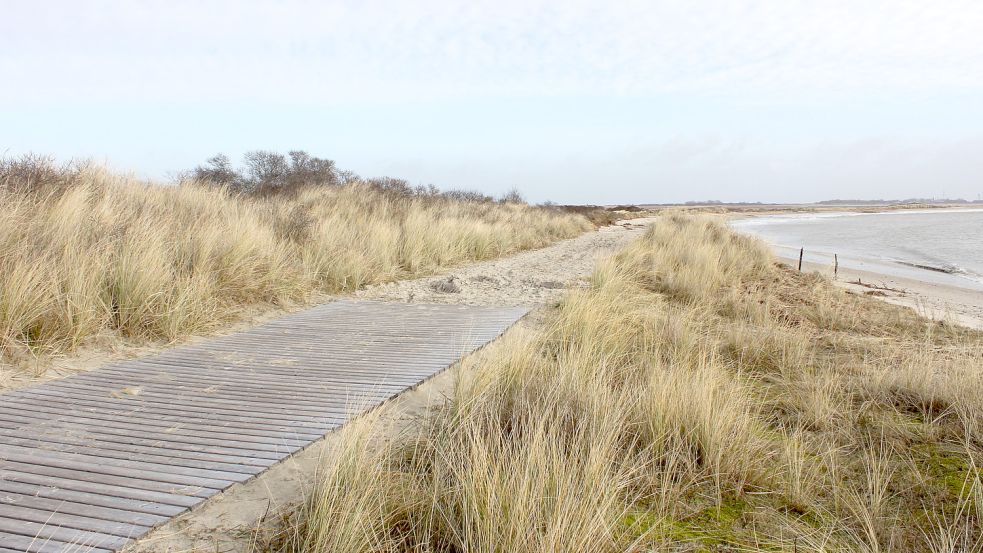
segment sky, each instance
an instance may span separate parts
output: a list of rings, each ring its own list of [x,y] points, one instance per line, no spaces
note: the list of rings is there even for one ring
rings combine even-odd
[[[28,2],[0,0],[0,154],[44,153],[60,159],[87,158],[161,182],[221,151],[236,160],[247,150],[306,150],[365,176],[397,176],[419,184],[499,193],[517,187],[529,200],[568,203],[662,203],[694,200],[804,202],[835,198],[983,197],[983,2],[975,1],[616,1],[277,1]]]

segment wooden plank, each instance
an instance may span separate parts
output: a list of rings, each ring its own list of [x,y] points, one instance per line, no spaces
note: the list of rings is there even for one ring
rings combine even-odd
[[[314,423],[335,421],[340,415],[326,415],[322,417],[312,417],[308,415],[275,414],[261,411],[251,411],[247,408],[239,408],[235,409],[225,405],[218,406],[206,401],[191,401],[175,399],[176,409],[195,411],[211,414],[222,415],[233,420],[249,419],[251,413],[255,419],[281,425],[293,425],[308,422]],[[58,397],[87,399],[101,401],[106,405],[122,409],[137,408],[146,405],[157,407],[166,408],[169,404],[166,398],[143,397],[139,398],[121,398],[109,397],[103,393],[94,393],[85,389],[62,388],[47,390]]]
[[[26,522],[31,522],[59,528],[92,532],[107,536],[126,539],[136,535],[143,535],[150,527],[117,522],[91,517],[50,511],[46,509],[37,509],[30,506],[13,503],[0,503],[0,519],[11,519]],[[89,545],[106,547],[108,541],[95,542],[87,540]]]
[[[264,418],[257,414],[230,413],[226,411],[198,406],[187,408],[179,408],[172,405],[147,402],[137,402],[124,406],[105,403],[105,396],[77,393],[53,392],[42,387],[37,387],[29,390],[21,390],[27,397],[48,402],[63,402],[87,407],[94,406],[117,413],[122,417],[128,417],[132,414],[139,413],[165,417],[169,416],[199,420],[211,420],[232,425],[243,425],[247,428],[287,428],[299,426],[299,421],[285,421]],[[346,420],[341,417],[334,419],[327,417],[320,417],[326,421],[323,426],[330,428],[332,424]],[[322,428],[322,424],[309,427],[315,430]]]
[[[128,427],[136,426],[122,422],[100,422],[96,424],[79,424],[92,421],[79,416],[74,423],[55,421],[58,429],[96,436],[109,440],[119,438],[125,441],[169,447],[173,444],[194,445],[214,451],[220,451],[245,456],[274,459],[284,451],[293,452],[304,444],[282,443],[271,440],[267,443],[256,443],[238,442],[230,440],[201,438],[192,436],[175,435],[162,432],[149,432]],[[25,427],[38,424],[38,420],[29,417],[0,414],[0,420],[18,421]],[[43,427],[36,427],[37,431],[43,430]]]
[[[33,484],[0,478],[0,497],[4,497],[4,492],[28,495],[36,497],[100,507],[104,507],[126,512],[146,515],[165,520],[183,512],[187,508],[168,505],[154,501],[140,500],[125,498],[109,495],[66,489],[53,484]],[[135,521],[138,525],[144,523]]]
[[[267,445],[272,442],[286,446],[306,444],[305,440],[292,438],[281,434],[277,435],[255,436],[215,430],[199,429],[197,425],[176,423],[172,424],[155,424],[151,422],[134,423],[128,420],[124,421],[114,418],[90,414],[79,411],[69,414],[41,406],[31,410],[6,405],[0,405],[0,420],[30,424],[32,429],[41,430],[44,426],[60,428],[82,428],[90,426],[106,426],[123,430],[130,430],[143,433],[148,437],[155,437],[159,435],[176,435],[226,443],[233,443],[247,449],[263,450],[263,447],[252,447]],[[32,424],[34,422],[45,424]]]
[[[12,525],[6,525],[0,520],[0,546],[10,551],[21,553],[111,553],[112,550],[108,549],[63,542],[35,535],[16,534],[11,531],[7,531],[3,528]]]
[[[93,419],[116,420],[124,418],[130,421],[170,429],[176,427],[194,429],[211,434],[231,433],[238,436],[245,436],[276,439],[285,435],[295,440],[302,441],[318,437],[324,432],[300,432],[295,428],[284,426],[269,427],[261,425],[247,426],[227,421],[223,421],[208,417],[178,416],[132,410],[122,410],[103,407],[97,401],[87,405],[76,401],[67,401],[63,398],[48,398],[39,406],[36,399],[18,398],[8,401],[5,397],[5,407],[17,407],[24,411],[44,412],[63,420],[73,420],[75,416],[86,416]]]
[[[272,462],[255,463],[250,459],[243,459],[246,463],[237,463],[216,461],[215,458],[226,459],[228,458],[190,452],[166,455],[171,451],[165,448],[142,448],[102,441],[79,439],[61,436],[46,438],[36,436],[28,438],[21,433],[17,433],[4,429],[0,429],[0,439],[11,445],[69,453],[78,453],[101,456],[112,459],[143,461],[162,464],[170,464],[190,469],[214,470],[241,473],[252,475],[265,469]]]
[[[276,442],[285,445],[296,445],[307,443],[304,438],[293,436],[291,431],[286,429],[263,432],[258,435],[226,428],[219,424],[210,427],[205,423],[181,420],[163,421],[150,417],[141,417],[135,414],[125,417],[76,409],[66,408],[62,405],[53,402],[33,409],[17,405],[0,405],[0,419],[42,429],[46,426],[69,425],[106,425],[114,428],[138,431],[148,435],[176,435],[199,438],[203,440],[222,440],[239,443],[245,449],[264,449],[251,444],[265,444]]]
[[[246,406],[243,401],[233,398],[225,398],[220,395],[193,394],[188,390],[182,390],[178,388],[165,388],[161,386],[145,385],[139,395],[130,395],[123,392],[115,384],[90,379],[99,376],[88,374],[52,383],[52,389],[60,389],[64,388],[105,394],[107,402],[140,402],[156,400],[160,402],[174,401],[185,406],[194,406],[199,403],[223,408],[230,411],[251,412],[257,411],[264,414],[283,416],[288,419],[295,414],[299,416],[316,417],[326,413],[330,414],[337,412],[330,409],[331,403],[322,408],[289,405],[285,403],[270,403],[250,400]]]
[[[237,368],[207,367],[209,371],[202,371],[203,366],[187,367],[188,361],[165,366],[163,362],[155,362],[153,366],[141,368],[124,366],[113,367],[112,371],[122,379],[149,380],[156,382],[232,386],[241,391],[260,391],[284,393],[321,397],[341,394],[341,383],[362,383],[377,384],[385,378],[416,379],[430,375],[435,371],[398,372],[398,366],[394,366],[391,374],[384,377],[377,375],[364,376],[367,372],[349,372],[339,365],[336,373],[334,369],[319,374],[316,369],[303,366],[295,367],[285,366],[272,370],[264,369],[263,363],[259,363],[245,371]]]
[[[10,470],[37,475],[58,477],[63,479],[86,482],[139,490],[159,492],[171,496],[186,496],[190,498],[206,498],[218,493],[216,489],[197,486],[191,486],[172,483],[147,478],[115,475],[85,470],[86,467],[65,467],[53,466],[47,463],[37,463],[33,459],[23,462],[8,459],[0,461],[0,473]],[[173,499],[174,504],[179,504],[176,499]],[[198,502],[190,502],[191,506]],[[119,492],[124,493],[125,489]]]
[[[23,494],[4,490],[0,492],[0,504],[17,505],[47,512],[81,516],[113,522],[118,522],[148,528],[166,521],[170,517],[152,515],[84,503],[80,503],[64,500],[57,500],[33,495],[29,493]]]
[[[32,466],[0,461],[0,480],[44,486],[53,486],[60,490],[87,493],[137,501],[143,501],[149,504],[160,506],[163,513],[179,507],[178,513],[197,504],[204,498],[211,495],[194,496],[183,493],[175,493],[172,486],[165,486],[165,491],[155,490],[156,483],[133,482],[127,479],[109,479],[99,475],[92,475],[83,472],[75,473],[69,471],[47,470],[47,466],[31,472]]]
[[[114,434],[111,429],[106,430],[93,428],[86,430],[87,435],[91,437],[94,442],[104,441],[126,445],[138,445],[142,447],[165,448],[179,452],[189,452],[220,455],[228,455],[255,459],[254,465],[268,466],[272,462],[281,458],[278,452],[264,451],[249,451],[241,449],[224,448],[219,446],[182,443],[177,441],[166,442],[154,439],[135,437],[125,434]]]
[[[93,455],[71,454],[4,444],[0,457],[3,460],[35,465],[40,465],[92,473],[149,480],[181,486],[206,488],[221,490],[233,483],[248,479],[245,475],[234,473],[220,473],[216,471],[206,471],[199,469],[191,469],[151,463],[110,459]]]
[[[176,374],[197,374],[204,377],[217,374],[227,378],[232,378],[231,382],[256,380],[260,382],[282,377],[293,383],[336,383],[336,377],[345,377],[353,382],[374,383],[383,378],[401,378],[408,379],[432,374],[437,371],[418,368],[407,361],[450,364],[459,357],[448,353],[421,361],[389,351],[395,357],[390,361],[351,358],[326,352],[319,354],[304,354],[327,356],[318,365],[303,357],[295,357],[296,361],[287,364],[279,357],[260,358],[230,362],[226,360],[209,359],[202,356],[186,356],[170,359],[157,359],[140,366],[124,365],[120,367],[145,374],[170,371]]]
[[[165,382],[219,382],[245,390],[253,389],[278,390],[293,393],[332,393],[340,388],[339,384],[384,384],[387,379],[413,380],[428,376],[435,373],[431,370],[411,371],[401,371],[399,362],[389,364],[373,363],[377,370],[371,371],[344,366],[346,359],[336,359],[330,367],[321,368],[308,364],[269,366],[275,361],[258,361],[233,367],[205,361],[184,360],[180,361],[156,361],[144,367],[117,366],[113,370],[122,377],[136,380],[149,379]],[[380,374],[380,369],[388,369],[388,373]]]
[[[284,394],[274,392],[242,391],[230,387],[202,386],[155,381],[148,378],[131,380],[120,386],[101,388],[89,386],[89,390],[105,390],[105,394],[115,397],[126,393],[118,391],[127,386],[131,386],[140,389],[139,396],[143,398],[179,398],[184,401],[193,401],[206,400],[216,404],[237,405],[247,404],[260,410],[279,413],[294,412],[303,415],[316,416],[337,413],[339,402],[360,396],[364,399],[382,392],[399,392],[416,379],[392,384],[380,382],[368,382],[363,385],[351,384],[340,390],[324,393],[319,397],[299,396],[288,405],[283,402]],[[94,380],[75,379],[76,383],[82,382],[89,384]],[[95,378],[101,375],[90,375]]]
[[[242,348],[236,349],[230,346],[223,348],[213,348],[211,355],[189,352],[160,359],[156,362],[174,361],[208,363],[224,367],[246,367],[286,357],[294,360],[295,365],[284,365],[283,368],[318,369],[334,369],[334,361],[357,363],[372,359],[380,353],[395,354],[402,361],[419,361],[420,366],[403,366],[408,371],[426,372],[422,364],[445,358],[457,359],[473,350],[472,344],[463,344],[459,347],[447,348],[430,348],[420,344],[416,346],[408,345],[399,348],[397,344],[391,344],[387,347],[380,344],[371,344],[360,346],[357,354],[349,352],[339,352],[329,348],[293,344],[289,346],[290,353],[285,356],[281,354],[272,355],[268,353]],[[374,365],[360,367],[352,366],[350,370],[358,369],[367,374],[377,373],[387,364]],[[217,352],[237,353],[240,357],[231,361],[213,355]],[[269,369],[281,368],[273,364]],[[331,358],[322,357],[326,354],[331,354]]]
[[[293,412],[287,404],[276,406],[266,407],[257,405],[255,410],[238,402],[226,400],[206,398],[189,398],[146,392],[131,397],[124,394],[117,396],[110,394],[118,389],[108,386],[101,388],[87,386],[83,383],[77,383],[72,376],[70,383],[68,379],[52,383],[50,390],[72,392],[89,395],[96,398],[102,398],[109,404],[136,404],[151,403],[167,405],[169,401],[185,407],[199,407],[216,409],[224,412],[238,414],[257,413],[264,418],[289,422],[305,418],[312,419],[318,416],[308,412],[300,413]],[[326,415],[337,414],[332,412],[325,412]]]
[[[7,532],[25,537],[34,537],[51,539],[66,543],[114,550],[124,546],[132,537],[145,533],[147,529],[119,523],[108,523],[94,519],[49,513],[7,505],[0,505],[0,531]],[[104,533],[97,530],[85,530],[74,526],[91,526],[98,528],[105,528],[120,531],[129,531],[130,533],[122,536],[115,533]]]

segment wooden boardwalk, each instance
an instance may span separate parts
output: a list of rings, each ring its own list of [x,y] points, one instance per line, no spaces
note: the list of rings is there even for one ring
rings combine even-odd
[[[527,309],[339,301],[294,314],[242,332],[0,395],[0,552],[116,551],[157,525],[237,483],[248,480],[356,416],[430,377],[496,337],[526,313]]]

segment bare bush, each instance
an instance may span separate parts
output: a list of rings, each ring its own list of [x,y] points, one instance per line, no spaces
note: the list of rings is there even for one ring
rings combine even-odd
[[[291,188],[298,188],[306,185],[321,186],[337,186],[343,183],[334,161],[313,156],[304,151],[296,150],[289,152],[290,166],[287,178],[287,186]]]
[[[313,156],[304,151],[298,150],[290,151],[288,157],[273,151],[255,150],[246,153],[243,158],[243,168],[234,167],[229,157],[223,154],[216,155],[191,171],[189,175],[191,179],[200,182],[228,188],[235,191],[267,195],[289,192],[294,193],[305,186],[338,186],[356,181],[358,177],[349,172],[339,172],[333,160]]]
[[[239,190],[245,186],[245,180],[241,173],[240,173],[233,168],[231,161],[226,155],[218,154],[206,160],[205,164],[197,167],[192,171],[191,176],[196,181],[212,183],[219,186],[224,186]]]
[[[489,203],[494,201],[494,198],[476,190],[450,190],[443,193],[446,198],[457,201],[477,203]]]
[[[290,151],[287,156],[272,151],[256,150],[245,153],[242,169],[234,167],[228,156],[220,154],[210,158],[187,174],[188,179],[196,182],[224,187],[235,192],[267,196],[286,193],[295,195],[302,189],[308,187],[338,186],[364,184],[380,192],[396,197],[431,199],[444,199],[456,202],[473,203],[491,203],[496,201],[493,197],[476,190],[454,190],[442,191],[432,184],[414,186],[408,180],[390,176],[363,178],[353,171],[339,169],[333,160],[317,157],[300,150]],[[504,204],[528,205],[521,193],[513,188],[497,201]]]
[[[368,184],[383,192],[400,196],[412,196],[414,193],[414,189],[407,180],[385,176],[368,179]]]
[[[527,203],[524,198],[520,191],[517,188],[513,188],[503,194],[499,201],[502,203],[523,204]]]
[[[72,186],[76,176],[89,165],[85,162],[72,161],[59,165],[52,157],[33,154],[28,154],[18,157],[0,158],[0,191],[5,190],[21,192],[42,192],[49,193],[61,191]]]

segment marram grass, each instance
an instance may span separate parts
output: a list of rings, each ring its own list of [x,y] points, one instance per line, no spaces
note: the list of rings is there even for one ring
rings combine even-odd
[[[431,273],[442,267],[505,255],[578,235],[591,227],[584,217],[517,204],[473,203],[387,194],[364,184],[304,189],[295,195],[265,198],[232,195],[220,189],[201,186],[162,186],[147,184],[97,168],[48,169],[45,178],[55,184],[41,186],[18,182],[16,175],[0,183],[0,349],[0,364],[11,366],[40,355],[68,352],[97,337],[110,340],[170,339],[221,328],[255,306],[279,306],[307,301],[317,294],[351,290],[369,284]]]

